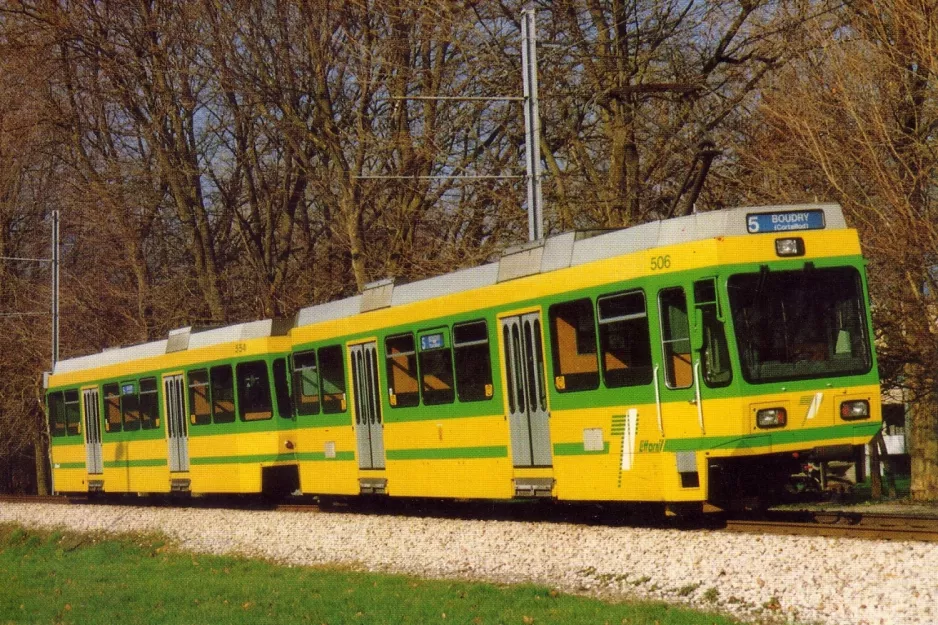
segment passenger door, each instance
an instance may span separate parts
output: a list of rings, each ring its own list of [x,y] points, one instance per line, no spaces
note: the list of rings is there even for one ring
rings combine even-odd
[[[383,437],[383,427],[378,376],[377,355],[375,342],[349,346],[352,366],[352,389],[354,401],[356,434],[360,469],[385,469],[385,453]]]
[[[186,413],[185,386],[182,374],[167,375],[163,377],[165,407],[168,439],[169,472],[185,472],[189,470],[188,438]]]
[[[87,473],[92,474],[101,474],[103,470],[100,418],[99,393],[97,388],[83,390],[83,410],[85,422],[86,461]]]
[[[503,355],[507,385],[506,390],[509,411],[508,415],[514,467],[544,467],[553,466],[545,383],[540,313],[530,313],[501,319]]]

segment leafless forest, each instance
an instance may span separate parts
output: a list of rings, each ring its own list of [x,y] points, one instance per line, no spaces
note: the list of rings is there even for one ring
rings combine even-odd
[[[402,282],[478,264],[526,238],[523,115],[519,101],[480,98],[521,95],[521,10],[537,8],[546,228],[549,234],[577,228],[614,227],[727,206],[810,201],[840,201],[868,256],[883,379],[910,392],[914,497],[938,500],[938,400],[934,397],[938,350],[934,310],[938,259],[938,3],[924,0],[715,0],[366,0],[0,1],[0,258],[33,259],[49,257],[51,211],[62,215],[62,357],[158,338],[174,327],[291,315],[300,307],[355,293],[366,283],[392,275]],[[36,490],[45,453],[40,374],[50,365],[49,263],[3,259],[0,263],[0,491]]]

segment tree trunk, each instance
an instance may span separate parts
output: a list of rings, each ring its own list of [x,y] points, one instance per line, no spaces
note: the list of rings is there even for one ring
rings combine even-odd
[[[915,501],[938,501],[938,406],[933,399],[922,399],[914,404],[907,425],[909,432],[911,463],[911,498]]]
[[[37,494],[41,496],[46,496],[51,493],[50,486],[49,456],[45,438],[41,434],[36,436],[33,442],[35,458],[37,490]]]

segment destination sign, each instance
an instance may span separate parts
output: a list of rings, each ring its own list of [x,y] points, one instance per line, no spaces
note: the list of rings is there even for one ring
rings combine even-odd
[[[444,347],[443,335],[442,333],[426,335],[420,337],[421,345],[421,350],[438,349]]]
[[[824,210],[814,210],[792,211],[761,213],[747,215],[747,229],[749,233],[766,233],[821,229],[825,228]]]

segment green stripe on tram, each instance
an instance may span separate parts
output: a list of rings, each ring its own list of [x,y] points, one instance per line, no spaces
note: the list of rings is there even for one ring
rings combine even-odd
[[[81,462],[54,463],[54,468],[59,469],[82,469],[86,468],[86,462]]]
[[[670,452],[733,448],[740,449],[749,449],[774,445],[782,445],[794,443],[805,443],[852,437],[866,437],[874,435],[882,425],[879,421],[870,423],[853,423],[826,427],[786,431],[770,431],[744,436],[698,437],[694,438],[670,439],[665,441],[664,451]]]
[[[447,459],[472,459],[495,458],[504,458],[508,456],[508,446],[497,446],[460,447],[448,448],[404,449],[386,450],[386,460],[424,460]]]
[[[274,453],[272,454],[259,454],[234,456],[194,457],[190,457],[190,464],[195,465],[241,464],[248,464],[268,462],[292,462],[297,460],[296,454],[292,453],[280,454]]]
[[[603,450],[585,450],[583,442],[565,443],[555,443],[553,446],[554,455],[559,456],[597,455],[609,454],[610,445],[608,441],[603,443]]]
[[[351,461],[355,459],[354,451],[336,451],[332,457],[326,456],[325,452],[305,452],[296,454],[296,459],[299,461]]]
[[[165,466],[168,464],[166,459],[140,459],[138,460],[127,460],[105,461],[103,463],[103,468],[118,468],[151,467],[156,467]]]

